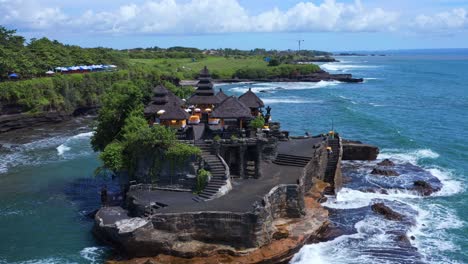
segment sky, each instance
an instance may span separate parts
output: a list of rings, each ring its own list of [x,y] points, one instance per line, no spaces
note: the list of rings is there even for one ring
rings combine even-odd
[[[28,38],[48,37],[64,43],[92,47],[100,46],[118,48],[187,46],[201,48],[227,48],[250,49],[256,48],[275,49],[298,49],[298,40],[304,40],[301,48],[331,51],[408,49],[468,48],[468,0],[320,0],[315,1],[273,0],[124,0],[81,0],[77,1],[55,0],[0,0],[0,24],[11,29],[17,29],[18,33]]]

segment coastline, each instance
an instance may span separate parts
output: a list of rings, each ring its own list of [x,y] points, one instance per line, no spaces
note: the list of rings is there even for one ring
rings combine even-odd
[[[323,71],[320,72],[302,76],[298,76],[293,78],[272,78],[250,79],[241,79],[237,78],[225,79],[213,79],[213,83],[234,83],[257,82],[309,82],[314,83],[322,81],[336,81],[346,83],[362,83],[364,80],[364,78],[355,78],[350,74],[331,74],[327,72]],[[179,85],[184,86],[192,86],[196,84],[197,80],[180,80]]]

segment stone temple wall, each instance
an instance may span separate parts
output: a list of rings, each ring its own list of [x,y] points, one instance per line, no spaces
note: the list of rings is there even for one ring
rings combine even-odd
[[[312,188],[313,184],[313,180],[314,178],[322,180],[324,179],[328,158],[324,143],[319,143],[314,150],[313,157],[309,162],[304,168],[303,173],[300,180],[304,192],[308,191]]]
[[[314,157],[304,169],[302,175],[300,185],[294,184],[287,184],[279,185],[275,187],[259,201],[255,204],[252,212],[241,213],[223,212],[202,212],[171,214],[157,214],[152,217],[153,227],[160,230],[183,233],[192,239],[212,243],[226,243],[238,247],[256,247],[261,246],[270,242],[276,229],[274,226],[273,221],[279,218],[297,218],[302,217],[305,213],[304,195],[312,186],[313,177],[322,179],[325,172],[327,160],[327,155],[324,147],[320,145],[315,151]]]
[[[244,213],[240,212],[206,211],[181,213],[157,213],[148,218],[148,223],[121,235],[116,235],[119,231],[111,225],[104,225],[97,220],[97,231],[125,250],[129,255],[138,256],[152,256],[163,253],[185,257],[194,257],[190,255],[184,255],[178,250],[174,250],[180,242],[199,241],[211,244],[223,244],[239,248],[249,248],[260,247],[271,242],[277,230],[274,221],[280,218],[298,218],[305,215],[304,195],[313,185],[313,177],[322,179],[325,172],[327,158],[326,149],[322,146],[315,150],[314,158],[303,170],[300,184],[282,184],[274,187],[261,199],[253,204],[253,210]],[[252,205],[244,205],[249,209]]]
[[[257,236],[255,233],[255,227],[258,222],[258,215],[251,213],[215,212],[195,212],[191,213],[182,213],[160,214],[152,215],[151,220],[154,228],[160,230],[181,234],[183,234],[184,239],[192,240],[196,240],[208,243],[227,244],[236,247],[255,247],[257,244]]]

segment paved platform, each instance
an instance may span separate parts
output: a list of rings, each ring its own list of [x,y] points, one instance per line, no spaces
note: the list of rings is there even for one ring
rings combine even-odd
[[[232,179],[233,188],[228,194],[216,199],[204,202],[196,202],[192,199],[196,195],[186,192],[175,192],[158,190],[152,191],[142,191],[132,194],[136,196],[142,201],[163,203],[169,206],[157,210],[158,212],[165,213],[195,212],[202,211],[218,211],[247,212],[252,210],[254,202],[259,201],[274,187],[280,184],[295,184],[301,175],[302,169],[301,167],[284,166],[271,163],[272,162],[262,162],[260,166],[263,173],[262,177],[258,179]],[[305,139],[296,139],[279,143],[279,153],[284,154],[308,157],[312,157],[314,150],[313,146],[319,144],[323,140],[320,138],[309,138]]]

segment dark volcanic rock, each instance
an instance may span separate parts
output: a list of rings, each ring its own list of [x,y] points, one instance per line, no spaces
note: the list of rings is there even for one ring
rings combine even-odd
[[[437,191],[440,189],[433,188],[432,185],[427,182],[422,180],[419,180],[414,182],[414,187],[413,189],[420,193],[420,194],[424,196],[428,196],[432,194],[432,193]]]
[[[367,189],[362,189],[359,191],[370,193],[378,193],[388,195],[388,191],[386,189],[380,188],[365,188]]]
[[[23,113],[19,114],[3,115],[0,116],[0,133],[21,128],[36,126],[43,124],[57,123],[62,122],[71,118],[70,114],[63,112],[42,112],[44,113],[33,114],[29,114]]]
[[[388,159],[384,159],[384,160],[376,164],[379,166],[395,166],[395,163]]]
[[[383,203],[376,203],[371,206],[372,211],[383,216],[388,220],[396,221],[400,221],[403,219],[403,215],[400,214],[394,211]]]
[[[371,174],[375,175],[392,176],[399,176],[399,175],[396,171],[392,170],[378,168],[374,168],[371,173]]]
[[[379,153],[379,149],[378,147],[366,144],[357,143],[349,141],[343,141],[343,155],[342,160],[376,160]]]

